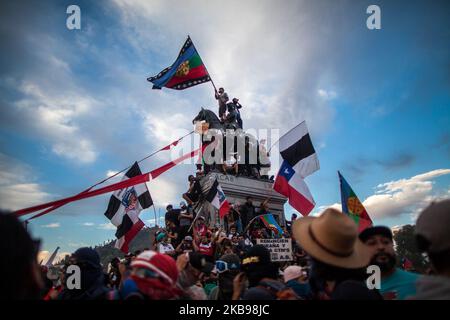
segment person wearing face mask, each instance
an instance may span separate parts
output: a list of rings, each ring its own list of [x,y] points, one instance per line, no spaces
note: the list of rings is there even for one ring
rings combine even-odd
[[[366,229],[359,234],[359,239],[372,250],[372,256],[370,264],[379,266],[381,273],[381,287],[380,292],[385,300],[401,300],[405,299],[409,296],[416,294],[416,282],[420,276],[414,273],[408,272],[396,267],[397,258],[394,248],[392,232],[388,227],[382,226],[374,226]]]
[[[233,279],[239,274],[240,270],[240,260],[238,256],[234,254],[226,254],[216,261],[214,270],[218,273],[218,285],[211,292],[208,297],[209,300],[231,300],[233,293]]]
[[[86,247],[76,250],[70,259],[70,263],[79,267],[81,276],[81,289],[74,289],[64,288],[58,297],[58,300],[102,300],[107,298],[107,294],[110,290],[105,286],[104,276],[100,262],[100,258],[97,252],[93,249]]]

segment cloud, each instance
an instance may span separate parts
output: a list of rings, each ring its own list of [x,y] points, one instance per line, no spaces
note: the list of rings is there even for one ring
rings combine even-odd
[[[241,113],[246,128],[278,128],[282,125],[285,131],[306,118],[313,134],[323,134],[323,128],[331,125],[335,113],[326,100],[316,94],[326,74],[320,57],[326,50],[322,47],[326,41],[319,36],[313,37],[301,26],[321,24],[311,18],[308,12],[313,9],[306,3],[289,2],[289,6],[280,6],[272,2],[258,1],[200,2],[198,6],[180,6],[172,1],[133,1],[117,0],[113,2],[120,17],[122,36],[139,52],[152,52],[159,62],[163,59],[166,63],[151,63],[149,73],[157,73],[173,61],[185,36],[187,26],[194,42],[217,86],[224,86],[230,97],[239,97],[244,107]],[[192,119],[192,104],[198,103],[196,110],[207,103],[212,110],[217,111],[217,104],[209,88],[207,96],[204,84],[198,90],[195,98],[191,97],[190,109],[183,108],[184,121]],[[170,105],[175,105],[174,109],[186,103],[175,94],[171,92]],[[164,25],[164,34],[149,34],[143,30],[160,28]],[[155,127],[153,131],[164,134],[164,128]],[[157,99],[168,99],[163,91]],[[248,19],[248,12],[252,12],[252,19]],[[334,96],[330,90],[329,97]],[[162,105],[156,109],[161,111]]]
[[[431,202],[446,199],[450,197],[450,186],[445,191],[437,191],[433,189],[434,184],[433,180],[439,177],[450,174],[450,169],[437,169],[408,178],[401,179],[380,184],[375,187],[375,194],[368,197],[362,202],[364,206],[373,220],[398,217],[402,215],[410,215],[411,222],[414,223],[419,213]],[[334,203],[334,204],[317,207],[311,215],[316,216],[321,214],[326,208],[331,207],[341,210],[341,203]]]
[[[58,228],[60,227],[60,223],[58,222],[54,223],[50,223],[45,225],[41,225],[41,227],[46,228]]]
[[[117,227],[112,224],[113,223],[108,222],[108,223],[99,224],[97,228],[99,229],[108,230],[117,230]]]
[[[437,169],[408,178],[392,181],[377,185],[375,189],[375,193],[364,200],[363,204],[372,218],[376,220],[386,218],[391,218],[406,214],[410,214],[412,222],[414,222],[419,212],[424,208],[432,201],[444,199],[450,197],[450,187],[443,192],[439,192],[433,189],[434,184],[433,180],[439,177],[450,174],[450,169]],[[315,210],[315,214],[319,213],[329,206],[320,206]],[[338,202],[330,206],[341,210],[341,206]]]
[[[40,137],[49,141],[52,145],[52,151],[59,156],[63,157],[83,163],[90,163],[96,160],[97,156],[93,142],[86,138],[76,123],[78,118],[95,108],[98,103],[94,99],[80,95],[80,92],[72,92],[62,91],[62,93],[52,93],[49,91],[44,91],[38,83],[28,81],[24,81],[19,87],[19,92],[23,94],[23,97],[15,103],[18,113],[25,119],[33,118],[34,121],[27,122],[28,129],[32,129],[39,133]]]
[[[106,173],[106,177],[108,178],[113,176],[117,174],[118,172],[119,171],[112,170],[108,170]]]
[[[361,181],[362,176],[363,176],[369,172],[369,167],[378,166],[385,170],[390,172],[396,170],[406,168],[410,166],[415,162],[417,157],[413,153],[406,151],[398,151],[384,158],[373,158],[371,159],[364,156],[359,157],[350,163],[347,162],[345,165],[345,169],[349,172],[349,176],[355,181]]]
[[[50,252],[46,250],[39,251],[37,258],[38,263],[42,261],[42,263],[44,266],[53,252]],[[60,261],[65,258],[66,255],[69,255],[70,257],[71,253],[69,252],[58,252],[54,260],[54,264]]]
[[[405,152],[401,152],[403,153],[397,153],[389,158],[381,160],[375,160],[376,163],[386,169],[391,170],[395,170],[409,166],[415,161],[416,157],[411,153]]]
[[[337,95],[335,91],[331,90],[318,89],[318,91],[317,92],[320,97],[326,100],[331,100],[335,99]]]
[[[0,153],[0,209],[16,210],[40,203],[44,202],[50,198],[50,194],[44,191],[41,185],[33,181],[36,180],[36,174],[30,166],[18,160]]]
[[[395,217],[404,214],[416,215],[423,208],[436,198],[440,198],[439,194],[433,193],[433,180],[441,176],[450,174],[450,169],[438,169],[417,175],[407,179],[402,179],[379,184],[376,188],[376,193],[364,200],[363,204],[371,215],[375,218]]]
[[[69,242],[68,245],[70,247],[79,248],[83,247],[87,247],[89,245],[83,242],[78,242],[80,243],[74,242]]]
[[[183,188],[184,186],[187,190],[187,181],[185,185],[181,185],[171,181],[167,178],[161,176],[156,179],[146,184],[154,201],[157,201],[158,205],[162,205],[165,206],[170,203],[176,205],[179,203],[173,203],[177,199],[181,199],[181,194],[185,191]]]
[[[83,226],[90,227],[95,226],[95,223],[90,222],[86,222],[82,224]]]

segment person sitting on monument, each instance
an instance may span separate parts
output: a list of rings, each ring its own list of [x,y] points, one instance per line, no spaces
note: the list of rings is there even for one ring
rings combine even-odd
[[[228,157],[224,162],[222,165],[222,169],[223,171],[227,176],[228,172],[230,172],[234,173],[237,177],[238,173],[238,163],[237,161],[234,153],[230,153]]]
[[[188,180],[189,184],[189,188],[187,192],[182,195],[183,199],[186,200],[189,205],[192,205],[198,201],[199,201],[200,197],[202,193],[201,187],[199,179],[194,177],[193,175],[189,175]]]

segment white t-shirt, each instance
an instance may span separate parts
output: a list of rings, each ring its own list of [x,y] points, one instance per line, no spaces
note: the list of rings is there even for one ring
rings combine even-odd
[[[163,244],[165,243],[159,243],[158,246],[158,252],[162,254],[165,254],[167,252],[174,251],[174,250],[173,246],[169,243]]]

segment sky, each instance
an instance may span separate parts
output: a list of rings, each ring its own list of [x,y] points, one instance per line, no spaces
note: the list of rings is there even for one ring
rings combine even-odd
[[[324,1],[182,1],[70,1],[2,1],[0,5],[0,209],[14,210],[76,194],[113,173],[126,167],[193,129],[191,121],[203,106],[217,112],[217,104],[211,84],[207,83],[185,90],[153,90],[146,78],[156,74],[174,61],[189,34],[216,85],[223,86],[231,97],[238,97],[243,106],[241,113],[245,129],[275,131],[280,136],[302,121],[306,122],[320,162],[320,170],[305,179],[316,202],[313,216],[330,206],[341,207],[337,169],[346,178],[376,224],[395,226],[413,223],[421,209],[434,200],[450,197],[450,7],[448,1]],[[114,238],[115,229],[104,216],[110,194],[69,204],[31,222],[29,227],[34,237],[41,238],[43,254],[60,246],[62,255],[83,246],[92,246]],[[163,213],[167,203],[178,205],[187,186],[187,175],[195,171],[194,165],[181,164],[148,184],[157,212]],[[366,7],[375,3],[381,8],[381,30],[368,30]],[[81,11],[81,30],[69,30],[66,26],[67,6],[77,4]],[[141,162],[141,171],[149,171],[168,161],[173,154],[166,152]],[[140,214],[148,227],[154,224],[154,210],[149,208]],[[195,141],[187,140],[182,146],[186,152],[195,146]],[[272,153],[273,164],[279,160],[276,145]],[[289,217],[295,211],[286,204],[284,213]]]

